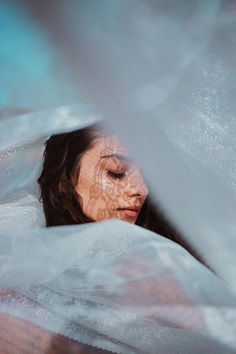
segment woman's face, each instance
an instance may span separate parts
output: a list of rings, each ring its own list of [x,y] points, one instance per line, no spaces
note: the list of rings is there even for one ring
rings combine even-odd
[[[81,160],[79,177],[76,186],[76,190],[82,201],[82,209],[85,215],[96,221],[112,218],[118,218],[131,223],[135,223],[141,208],[148,194],[148,190],[138,168],[131,163],[128,152],[121,144],[115,135],[109,136],[102,136],[96,139],[95,143],[91,149],[85,152]]]

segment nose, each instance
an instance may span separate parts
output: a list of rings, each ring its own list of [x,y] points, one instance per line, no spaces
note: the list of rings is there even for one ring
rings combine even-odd
[[[138,197],[142,199],[145,199],[148,194],[148,189],[146,185],[140,172],[139,171],[135,171],[135,173],[130,174],[129,178],[129,182],[127,184],[127,192],[129,197]]]

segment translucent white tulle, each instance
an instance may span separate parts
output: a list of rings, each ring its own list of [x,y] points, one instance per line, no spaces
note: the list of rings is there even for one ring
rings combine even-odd
[[[1,272],[0,281],[1,287],[0,312],[12,315],[40,326],[52,332],[61,334],[85,344],[119,353],[157,353],[157,347],[160,353],[193,352],[199,353],[206,347],[208,352],[221,353],[234,352],[236,339],[236,299],[224,282],[197,261],[181,247],[163,237],[139,227],[115,219],[91,224],[58,227],[46,229],[42,207],[38,199],[37,177],[40,173],[45,136],[1,150],[0,170],[2,202],[0,208],[0,258]],[[77,128],[86,125],[86,114],[82,120],[77,119]],[[18,117],[19,125],[22,117]],[[34,118],[34,112],[29,117]]]
[[[236,226],[235,209],[236,162],[235,89],[236,85],[235,54],[236,12],[234,2],[229,0],[181,0],[131,1],[67,2],[38,2],[25,0],[0,3],[0,17],[3,28],[3,43],[0,49],[3,77],[0,90],[0,177],[0,314],[7,314],[79,342],[118,353],[236,353]],[[210,267],[211,271],[197,261],[180,246],[158,235],[134,225],[115,220],[83,225],[46,228],[37,182],[41,168],[45,140],[52,134],[81,128],[96,121],[105,116],[107,126],[118,132],[140,166],[150,186],[152,196],[189,243],[202,257]],[[94,106],[66,105],[50,109],[40,109],[68,102],[78,101],[78,93]],[[42,354],[50,354],[51,342]],[[12,340],[23,334],[11,332]],[[75,94],[64,100],[64,92]],[[38,61],[39,53],[44,53],[45,57]],[[0,335],[6,323],[1,322]],[[46,66],[45,71],[39,66],[43,62]],[[28,32],[35,41],[33,47]],[[21,110],[29,113],[17,115]]]

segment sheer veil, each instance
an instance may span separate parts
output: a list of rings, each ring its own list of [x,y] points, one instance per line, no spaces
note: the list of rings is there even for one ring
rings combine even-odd
[[[0,125],[0,312],[84,344],[116,353],[234,353],[236,349],[236,288],[235,284],[236,264],[235,212],[236,208],[235,186],[236,179],[235,104],[233,94],[235,90],[235,28],[234,7],[229,7],[231,1],[184,1],[177,7],[173,1],[122,1],[111,4],[102,0],[99,6],[83,5],[73,1],[72,7],[50,1],[44,10],[33,1],[22,1],[12,3],[7,11],[13,11],[15,16],[25,16],[33,27],[36,23],[56,52],[52,58],[57,64],[58,52],[63,58],[63,85],[68,85],[67,76],[71,79],[74,94],[76,87],[91,104],[58,105],[63,96],[53,96],[50,105],[58,108],[46,108],[44,92],[31,102],[20,91],[22,82],[11,83],[5,88],[19,92],[16,101],[28,110],[25,114],[1,109]],[[102,119],[106,127],[119,133],[141,167],[156,201],[188,241],[208,263],[213,271],[208,269],[177,244],[144,228],[113,219],[91,224],[46,228],[37,182],[41,169],[45,140],[52,134],[80,129]],[[58,19],[62,13],[66,15],[59,26]],[[55,36],[59,28],[65,36]],[[192,31],[185,31],[189,25]]]

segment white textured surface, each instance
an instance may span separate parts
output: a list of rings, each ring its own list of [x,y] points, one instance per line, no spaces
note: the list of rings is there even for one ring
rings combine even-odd
[[[236,238],[235,159],[236,154],[235,99],[235,11],[232,1],[183,0],[180,4],[171,0],[145,1],[132,0],[121,2],[102,1],[96,6],[87,1],[78,11],[74,11],[80,2],[72,1],[73,6],[59,5],[52,10],[45,2],[46,17],[41,16],[41,23],[50,43],[60,55],[54,58],[55,69],[62,60],[75,92],[80,91],[98,108],[92,113],[82,106],[66,107],[5,118],[0,121],[0,198],[0,255],[1,269],[0,286],[9,290],[9,295],[1,298],[0,306],[2,310],[83,342],[123,353],[145,352],[178,353],[235,353]],[[41,207],[38,201],[37,179],[40,169],[44,142],[47,136],[53,133],[73,130],[91,123],[103,114],[107,123],[120,134],[142,168],[156,199],[189,241],[220,276],[221,281],[178,246],[158,236],[134,226],[115,221],[83,226],[45,229]],[[24,88],[10,85],[11,95],[20,106],[17,91]],[[41,107],[43,101],[39,95],[36,99],[37,106]],[[23,297],[16,297],[11,293],[13,289]],[[31,1],[29,7],[32,12],[36,2]],[[10,82],[15,84],[14,70]]]

